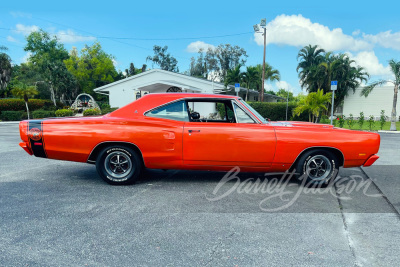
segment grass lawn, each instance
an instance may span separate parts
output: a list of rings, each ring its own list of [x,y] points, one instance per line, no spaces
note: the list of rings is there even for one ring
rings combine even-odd
[[[358,130],[366,130],[369,131],[370,129],[370,127],[368,121],[364,121],[364,124],[363,124],[361,129],[360,128],[360,126],[357,121],[354,122],[351,129],[348,125],[346,120],[343,126],[343,128],[347,129]],[[379,121],[375,121],[371,128],[374,132],[375,131],[381,130],[380,123]],[[385,122],[385,124],[383,126],[382,130],[390,130],[390,126],[391,122]],[[331,124],[329,120],[321,120],[321,123]],[[396,122],[396,126],[397,130],[400,130],[400,122]],[[339,127],[339,124],[337,120],[335,120],[334,123],[335,127]]]

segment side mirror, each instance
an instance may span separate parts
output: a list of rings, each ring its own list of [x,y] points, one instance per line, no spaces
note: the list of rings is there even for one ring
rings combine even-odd
[[[194,120],[199,120],[200,118],[200,114],[197,112],[192,112],[190,115],[191,119]]]

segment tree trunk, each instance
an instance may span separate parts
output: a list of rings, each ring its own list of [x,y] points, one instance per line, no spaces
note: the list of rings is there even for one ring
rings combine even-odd
[[[248,100],[249,89],[247,87],[246,98],[246,103]]]
[[[28,103],[26,100],[25,103],[27,111],[28,121],[30,119],[29,112]]]
[[[54,90],[52,85],[50,84],[51,99],[53,101],[54,105],[55,106],[56,106],[56,102]]]
[[[396,111],[397,99],[398,89],[398,85],[395,85],[394,89],[394,93],[393,104],[391,116],[391,122],[390,131],[396,131]]]

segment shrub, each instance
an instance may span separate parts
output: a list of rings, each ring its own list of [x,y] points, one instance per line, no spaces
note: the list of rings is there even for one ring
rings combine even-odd
[[[22,120],[27,119],[27,113],[23,111],[2,111],[1,116],[0,115],[1,120],[6,121],[18,121]]]
[[[342,128],[343,128],[345,121],[345,116],[343,115],[338,117],[339,121],[338,119],[339,127]]]
[[[368,123],[370,131],[371,131],[375,123],[375,119],[373,115],[370,115],[368,121]]]
[[[36,110],[32,112],[32,116],[34,119],[45,118],[51,117],[55,117],[55,112],[50,110]]]
[[[20,99],[0,99],[0,112],[5,111],[18,111],[25,110],[26,108],[24,100]],[[30,111],[32,111],[40,109],[49,109],[54,108],[54,106],[53,102],[49,100],[37,99],[29,99],[28,104]],[[59,102],[58,105],[60,104]]]
[[[387,117],[385,114],[385,111],[383,110],[381,110],[380,121],[380,129],[382,130],[385,123],[386,123]]]
[[[347,119],[347,123],[349,127],[349,129],[352,129],[352,127],[354,123],[354,121],[353,114],[349,114],[349,118]]]
[[[260,115],[273,121],[279,121],[286,120],[286,103],[284,102],[248,102],[248,104],[252,106]],[[293,116],[293,110],[297,107],[297,103],[289,103],[288,106],[288,120],[308,121],[308,114],[304,113],[298,116]]]
[[[55,115],[58,117],[60,117],[73,116],[74,113],[73,110],[67,109],[60,109],[56,111],[55,110]]]
[[[102,112],[98,109],[97,108],[93,109],[88,109],[84,110],[83,115],[83,116],[87,116],[100,115],[101,113]]]
[[[102,108],[101,113],[102,114],[104,115],[105,114],[111,113],[112,112],[118,109],[119,108]]]
[[[358,124],[360,125],[360,128],[361,130],[364,123],[365,119],[364,112],[360,112],[360,116],[358,120]]]

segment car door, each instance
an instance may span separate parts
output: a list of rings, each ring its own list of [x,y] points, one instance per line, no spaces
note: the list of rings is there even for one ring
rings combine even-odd
[[[275,152],[276,143],[275,128],[267,124],[262,124],[250,116],[247,110],[238,103],[234,101],[231,107],[234,107],[235,113],[235,117],[234,121],[218,122],[207,120],[185,122],[183,134],[183,159],[185,165],[202,165],[225,166],[269,166],[273,160]]]

